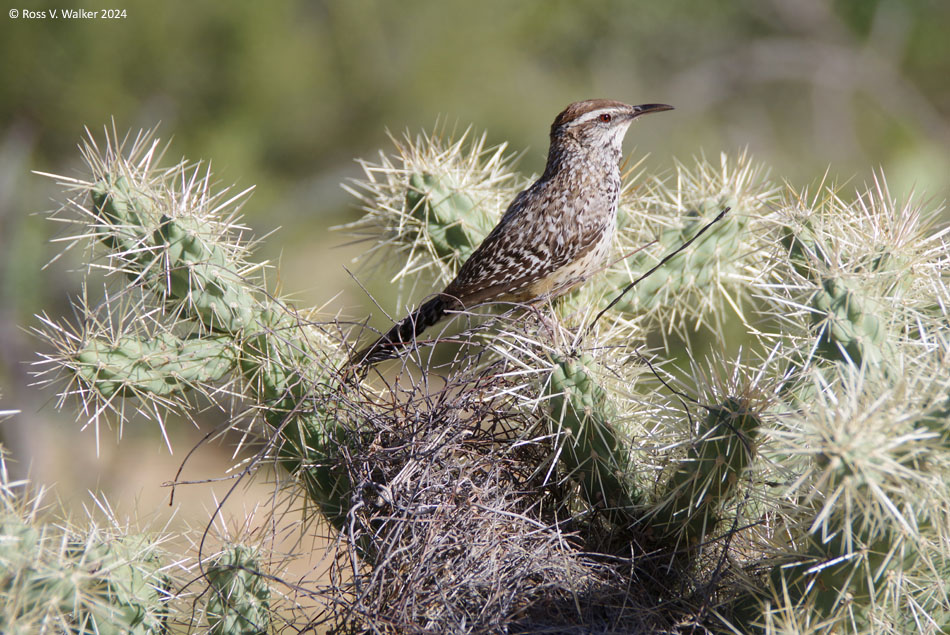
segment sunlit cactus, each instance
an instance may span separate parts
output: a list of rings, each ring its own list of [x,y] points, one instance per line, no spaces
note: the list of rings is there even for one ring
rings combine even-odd
[[[159,395],[174,394],[188,389],[191,384],[200,382],[209,383],[219,380],[235,366],[237,355],[230,341],[222,337],[182,339],[168,333],[160,333],[149,339],[125,337],[114,343],[91,339],[77,353],[73,359],[76,373],[107,399],[118,393],[124,397],[135,393]]]
[[[240,545],[232,545],[223,550],[206,564],[205,577],[209,586],[206,618],[211,635],[254,635],[268,632],[270,623],[270,590],[264,577],[260,575],[258,555],[252,550]]]
[[[406,196],[406,208],[414,218],[425,223],[426,227],[423,233],[431,240],[436,256],[440,259],[452,258],[464,262],[491,229],[484,212],[480,213],[476,209],[476,202],[470,195],[456,185],[449,174],[439,176],[428,173],[415,173],[410,176]]]
[[[936,210],[926,211],[913,199],[898,205],[881,176],[873,184],[852,203],[842,199],[839,187],[822,183],[813,194],[789,191],[779,213],[773,216],[778,240],[765,276],[760,282],[760,296],[768,302],[781,327],[773,337],[786,339],[788,351],[797,348],[802,359],[818,358],[855,364],[887,365],[902,342],[924,347],[946,327],[947,291],[945,273],[950,257],[946,249],[946,229],[935,230]]]
[[[42,519],[44,490],[30,491],[28,482],[10,480],[4,458],[0,455],[0,631],[11,634],[54,633],[88,633],[145,635],[166,632],[172,615],[168,604],[174,593],[173,575],[175,566],[169,562],[168,553],[160,546],[163,539],[160,535],[127,533],[117,528],[102,528],[91,521],[84,527],[68,524],[57,518]]]
[[[185,311],[184,317],[197,317],[208,329],[235,332],[252,324],[254,300],[241,280],[243,264],[224,234],[217,229],[215,219],[207,219],[189,209],[187,214],[177,214],[170,200],[163,209],[154,197],[161,192],[145,190],[150,184],[129,182],[133,175],[104,171],[90,188],[93,213],[101,224],[97,228],[102,240],[112,248],[110,256],[118,262],[111,264],[115,271],[123,271],[139,284],[176,304],[168,309]]]
[[[713,335],[722,334],[730,315],[745,320],[743,308],[751,292],[751,285],[761,269],[762,225],[771,213],[771,206],[776,198],[776,188],[767,179],[767,172],[744,153],[735,159],[722,155],[717,164],[702,158],[691,164],[677,163],[675,178],[655,177],[633,187],[627,187],[621,200],[622,223],[616,249],[618,257],[628,256],[617,262],[599,284],[609,283],[614,291],[606,296],[610,298],[698,233],[701,228],[726,208],[730,210],[726,217],[663,267],[631,289],[614,308],[621,313],[641,317],[646,327],[665,334],[675,332],[684,336],[704,325],[710,327]]]
[[[774,537],[789,540],[788,552],[775,551],[776,564],[770,575],[771,599],[762,602],[779,615],[788,606],[815,613],[842,627],[849,622],[860,632],[941,632],[947,626],[946,567],[946,527],[950,526],[950,486],[945,479],[950,460],[945,440],[950,424],[942,410],[946,385],[933,385],[931,372],[946,374],[946,346],[922,357],[893,359],[887,372],[842,366],[833,385],[827,385],[826,373],[812,375],[818,385],[815,400],[771,432],[775,441],[770,448],[801,469],[785,496]],[[938,587],[930,587],[922,581],[929,580]],[[902,372],[892,378],[895,367]]]
[[[455,140],[444,129],[414,137],[407,133],[402,139],[391,138],[397,150],[392,155],[381,152],[377,161],[360,160],[364,175],[345,186],[359,201],[365,214],[363,218],[339,229],[368,241],[368,247],[361,260],[371,260],[374,256],[398,253],[402,262],[394,280],[414,281],[421,272],[443,284],[453,278],[459,267],[501,216],[514,194],[525,185],[525,180],[512,169],[513,156],[507,152],[507,146],[487,147],[487,135],[474,136],[469,129]]]
[[[168,170],[151,164],[160,157],[158,144],[146,132],[126,146],[113,139],[101,154],[91,140],[85,151],[92,171],[91,181],[62,180],[77,195],[56,217],[79,226],[79,240],[95,240],[107,247],[103,267],[116,288],[94,309],[85,300],[78,305],[81,321],[77,326],[46,319],[38,332],[53,344],[56,350],[47,356],[47,371],[54,382],[66,370],[67,394],[77,393],[95,419],[109,410],[124,416],[123,398],[135,398],[137,411],[151,412],[161,424],[164,409],[186,414],[193,406],[193,392],[219,402],[230,393],[248,399],[260,409],[263,421],[282,434],[275,447],[283,465],[307,483],[307,493],[317,505],[326,505],[327,516],[340,522],[340,494],[332,466],[338,422],[324,415],[322,407],[308,398],[343,356],[329,344],[327,337],[302,317],[268,295],[261,272],[264,265],[249,261],[249,246],[234,214],[245,193],[228,198],[227,191],[212,192],[210,173],[201,173],[200,166],[182,163]]]
[[[702,543],[772,546],[760,554],[761,562],[780,563],[769,578],[774,597],[763,628],[775,627],[788,602],[799,611],[822,610],[826,623],[843,624],[856,607],[828,598],[847,597],[864,605],[864,624],[883,627],[888,618],[874,607],[883,596],[874,576],[886,574],[890,584],[918,568],[919,557],[897,557],[897,534],[865,535],[855,542],[837,540],[844,528],[823,539],[815,534],[818,512],[799,501],[791,508],[786,503],[826,459],[814,454],[808,461],[788,450],[776,455],[774,433],[797,419],[796,409],[811,405],[836,385],[820,362],[836,361],[850,368],[878,367],[882,390],[893,390],[895,355],[926,356],[945,339],[947,250],[945,235],[913,204],[897,205],[881,180],[855,201],[845,201],[835,189],[822,190],[821,198],[791,193],[783,204],[774,185],[743,156],[735,165],[724,157],[718,170],[704,162],[679,168],[675,184],[659,180],[625,190],[618,255],[632,254],[605,276],[554,306],[554,317],[569,316],[574,338],[542,325],[531,337],[556,336],[553,348],[601,344],[589,353],[607,366],[638,362],[629,346],[645,328],[664,334],[704,324],[719,341],[726,341],[730,312],[773,352],[759,373],[774,394],[760,403],[747,402],[736,393],[718,404],[708,404],[691,439],[668,442],[688,445],[687,456],[674,460],[672,472],[659,470],[655,503],[637,506],[628,498],[622,507],[642,516],[641,527],[678,548]],[[606,399],[572,385],[578,362],[561,362],[547,384],[541,382],[556,422],[621,424],[635,434],[597,436],[600,446],[576,441],[559,449],[565,472],[574,475],[593,508],[640,480],[630,475],[613,482],[618,465],[636,473],[649,426],[635,421],[638,415],[604,410]],[[694,235],[704,223],[727,206],[734,209],[721,224],[628,293],[618,305],[621,314],[604,315],[594,340],[582,337],[598,306],[604,306],[623,285]],[[535,375],[545,360],[521,339],[510,345],[489,344],[508,358],[520,358],[519,373]],[[730,504],[744,511],[734,526],[744,528],[734,536],[725,520]],[[784,552],[774,546],[782,533],[799,536]],[[847,520],[875,527],[875,515],[859,516],[864,507]],[[927,430],[946,425],[932,407]],[[643,400],[652,398],[650,388],[628,386]],[[703,383],[686,388],[696,399],[707,393]],[[940,615],[939,602],[931,602],[921,615]],[[764,544],[754,537],[770,526],[773,533]],[[806,442],[800,428],[789,435],[798,445]],[[662,454],[646,465],[663,466]],[[946,588],[932,595],[946,601]],[[577,384],[592,387],[586,374]],[[639,447],[615,451],[631,441]],[[518,327],[504,327],[506,337]],[[865,489],[857,499],[874,495]],[[883,561],[874,552],[884,547]]]

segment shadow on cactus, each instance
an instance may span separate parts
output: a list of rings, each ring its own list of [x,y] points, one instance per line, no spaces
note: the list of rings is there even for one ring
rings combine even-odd
[[[340,380],[351,336],[345,322],[296,310],[267,291],[265,263],[254,262],[236,214],[248,192],[213,191],[208,171],[187,163],[161,168],[162,147],[145,132],[134,139],[87,143],[88,180],[58,178],[70,201],[53,215],[76,229],[63,243],[90,247],[91,267],[106,271],[106,289],[94,301],[88,288],[76,303],[78,324],[43,317],[37,330],[52,345],[38,372],[43,380],[64,382],[61,401],[78,396],[84,420],[166,421],[168,411],[190,416],[210,403],[242,421],[261,447],[244,472],[271,461],[282,468],[286,487],[335,527],[339,548],[329,584],[293,584],[256,572],[270,560],[265,540],[205,560],[201,612],[214,632],[253,632],[286,619],[296,629],[323,626],[341,632],[899,632],[910,624],[933,634],[946,628],[950,453],[946,402],[949,358],[946,233],[914,204],[896,205],[881,181],[851,201],[822,184],[820,196],[778,189],[746,156],[678,165],[673,178],[643,181],[631,172],[624,186],[622,226],[611,269],[556,305],[497,312],[488,324],[454,337],[457,353],[450,364],[379,373],[373,381]],[[423,274],[449,280],[523,183],[505,152],[467,134],[454,141],[441,134],[403,137],[349,185],[366,216],[346,229],[371,242],[368,258],[397,257],[403,265],[395,278],[408,294]],[[729,221],[691,245],[587,331],[599,309],[725,204],[735,208]],[[670,332],[686,340],[701,325],[714,334],[706,348],[692,342],[690,371],[677,370]],[[303,597],[319,608],[294,606]]]

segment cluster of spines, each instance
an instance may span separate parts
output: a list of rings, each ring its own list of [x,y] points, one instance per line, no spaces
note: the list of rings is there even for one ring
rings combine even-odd
[[[396,282],[414,282],[421,273],[444,285],[454,277],[462,263],[491,229],[517,191],[525,184],[512,168],[513,158],[504,144],[489,148],[486,135],[474,136],[469,129],[453,141],[444,131],[413,137],[407,132],[401,140],[392,138],[396,151],[391,156],[381,152],[378,161],[359,161],[365,175],[344,187],[358,199],[365,214],[360,220],[340,228],[354,236],[368,239],[371,244],[362,258],[366,260],[386,251],[399,253],[403,264],[393,278]]]
[[[93,171],[92,181],[67,181],[78,195],[56,215],[83,226],[76,238],[102,243],[107,249],[103,266],[115,288],[95,310],[80,304],[81,323],[74,326],[46,319],[40,331],[56,348],[47,358],[48,371],[55,377],[66,369],[72,392],[79,394],[95,417],[111,409],[122,414],[123,397],[134,397],[139,411],[151,411],[161,423],[163,410],[190,411],[193,391],[215,398],[234,394],[249,398],[276,434],[275,453],[287,470],[305,481],[307,494],[333,519],[340,520],[340,486],[332,466],[339,424],[311,394],[343,356],[307,320],[267,294],[261,274],[264,265],[249,260],[249,247],[232,209],[242,199],[211,190],[211,175],[184,163],[169,171],[151,165],[157,143],[144,133],[128,148],[112,139],[101,157],[91,142],[86,151]]]
[[[259,554],[254,550],[242,545],[228,545],[220,553],[209,559],[203,574],[208,583],[206,610],[206,618],[211,635],[255,635],[268,632],[271,620],[271,592],[266,579],[259,570]]]
[[[161,545],[163,537],[150,533],[131,533],[118,527],[108,529],[98,526],[92,520],[83,528],[57,518],[48,520],[43,491],[32,491],[28,482],[10,480],[4,457],[0,454],[0,612],[0,630],[7,634],[57,632],[147,635],[166,632],[171,618],[169,603],[175,593],[174,565]]]
[[[760,413],[745,399],[729,396],[721,404],[705,406],[707,414],[698,421],[697,438],[689,443],[687,455],[674,463],[673,472],[662,486],[654,504],[648,515],[650,528],[661,540],[673,544],[675,548],[692,547],[717,534],[723,511],[740,490],[745,470],[749,467],[756,455],[758,431],[762,423]]]

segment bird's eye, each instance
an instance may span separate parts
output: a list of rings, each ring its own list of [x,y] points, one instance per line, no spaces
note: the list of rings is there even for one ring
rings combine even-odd
[[[611,121],[611,115],[607,113],[604,113],[599,116],[599,119],[601,122],[608,123]]]

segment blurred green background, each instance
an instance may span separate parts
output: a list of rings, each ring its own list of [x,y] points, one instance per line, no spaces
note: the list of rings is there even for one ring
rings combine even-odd
[[[175,425],[170,456],[154,425],[126,429],[120,446],[113,431],[96,434],[53,408],[53,391],[31,387],[30,363],[37,358],[37,344],[28,333],[36,313],[69,314],[69,298],[78,294],[77,260],[64,259],[41,271],[58,250],[50,241],[60,230],[42,216],[59,195],[53,183],[30,170],[80,176],[77,143],[88,126],[98,138],[113,119],[119,132],[159,125],[159,137],[174,139],[169,158],[208,159],[222,185],[258,186],[243,212],[258,236],[280,227],[258,253],[281,263],[281,285],[301,306],[320,305],[359,319],[372,305],[343,269],[362,248],[325,229],[356,218],[358,213],[339,184],[360,174],[354,160],[390,146],[385,131],[431,129],[437,120],[488,131],[489,140],[525,152],[519,167],[527,173],[542,169],[551,119],[570,101],[593,97],[674,104],[676,112],[642,122],[628,136],[627,151],[650,154],[650,171],[670,171],[674,160],[748,149],[779,178],[799,187],[818,181],[825,172],[861,185],[880,166],[897,195],[914,189],[940,202],[950,194],[950,5],[947,0],[600,0],[581,2],[563,0],[395,1],[373,0],[185,2],[122,2],[126,18],[71,20],[0,16],[0,408],[23,411],[0,424],[0,440],[12,453],[18,472],[52,484],[70,505],[80,505],[85,489],[102,489],[128,514],[137,506],[149,510],[168,497],[160,482],[171,479],[183,455],[204,433]],[[220,477],[230,457],[211,448],[190,463],[184,478]],[[184,499],[183,518],[208,519],[205,490]],[[28,7],[33,11],[102,6],[79,2]],[[368,288],[383,295],[385,278],[377,278]]]

